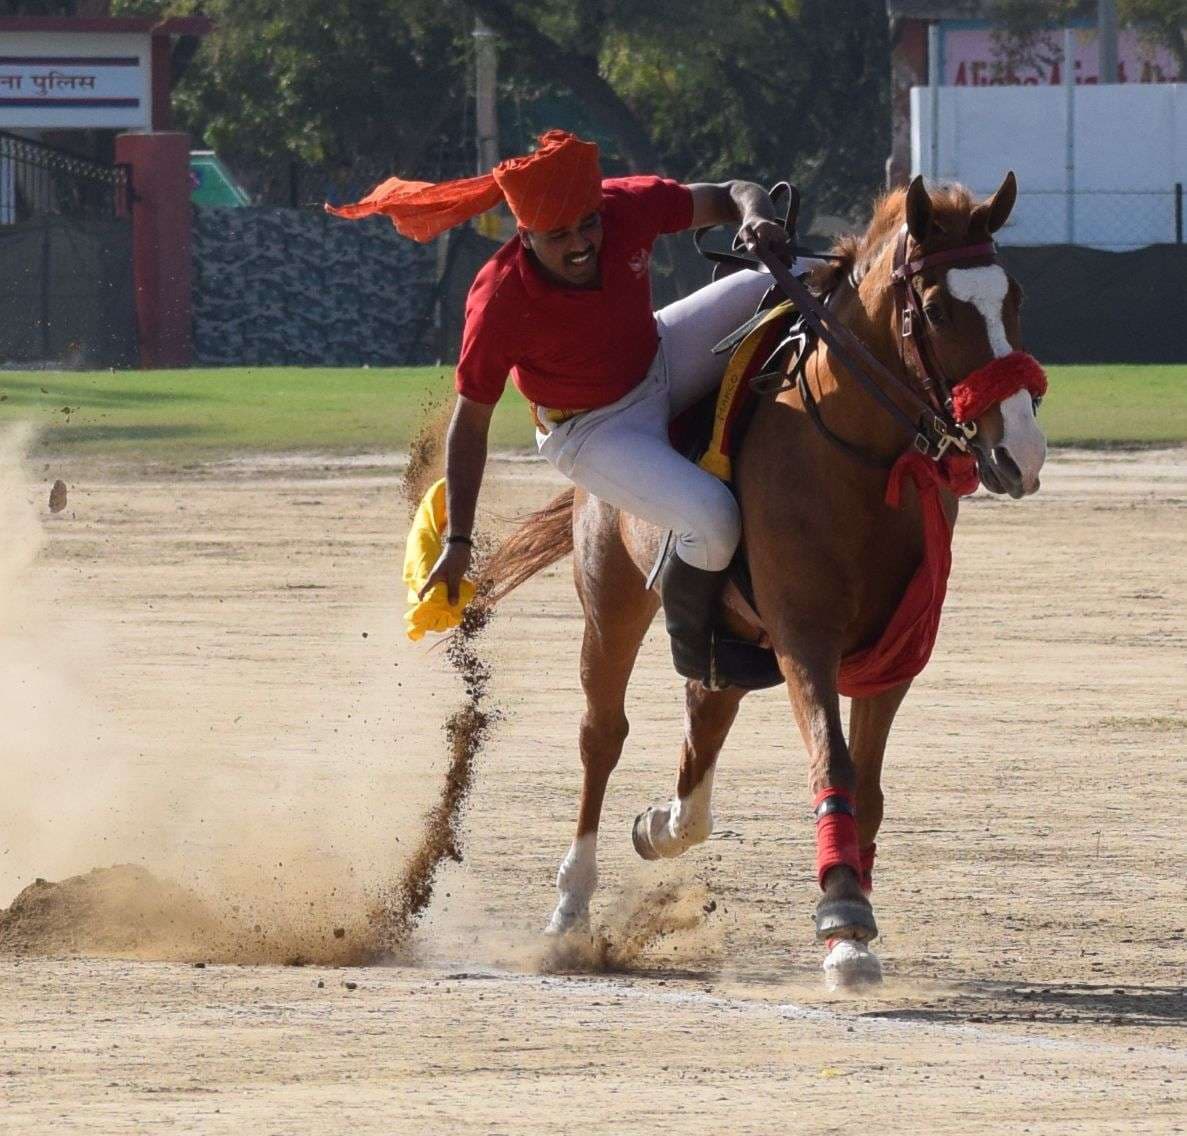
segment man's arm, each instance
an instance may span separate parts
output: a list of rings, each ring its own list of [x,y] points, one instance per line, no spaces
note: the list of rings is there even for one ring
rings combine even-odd
[[[736,180],[720,184],[697,183],[687,186],[692,195],[693,209],[691,228],[722,224],[737,224],[743,246],[753,254],[761,246],[785,259],[790,253],[786,234],[767,191],[755,183]]]
[[[446,479],[448,536],[468,538],[446,544],[438,561],[420,594],[422,599],[436,583],[446,582],[450,604],[458,602],[461,582],[470,566],[472,547],[467,541],[472,534],[477,502],[485,468],[490,423],[495,407],[459,395],[448,431],[446,454]]]

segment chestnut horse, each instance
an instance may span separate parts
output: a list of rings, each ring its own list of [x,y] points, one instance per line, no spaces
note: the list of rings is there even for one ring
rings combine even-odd
[[[843,660],[879,641],[925,554],[923,490],[906,483],[897,508],[887,503],[888,470],[912,443],[899,418],[884,412],[831,348],[817,342],[803,371],[820,423],[793,385],[759,404],[734,467],[757,609],[774,650],[809,759],[807,790],[817,804],[817,844],[845,845],[839,854],[818,857],[817,936],[829,944],[824,970],[832,986],[878,980],[881,966],[865,945],[877,932],[868,896],[876,837],[883,815],[882,762],[889,731],[912,678],[851,700],[848,740],[842,725],[838,686]],[[902,385],[887,393],[911,410],[929,379],[901,346],[909,317],[895,297],[895,259],[907,248],[912,311],[926,323],[926,352],[937,371],[962,379],[1008,357],[1030,359],[1018,352],[1020,289],[993,260],[992,234],[1005,223],[1017,195],[1012,173],[989,201],[978,203],[961,187],[928,191],[921,180],[880,200],[864,237],[843,239],[834,251],[837,262],[815,270],[815,291],[829,296],[828,309]],[[597,877],[596,838],[605,790],[628,735],[624,698],[641,641],[660,604],[646,583],[663,534],[578,489],[567,492],[527,520],[487,565],[493,602],[572,549],[576,585],[586,619],[579,666],[587,705],[578,736],[584,777],[575,838],[558,871],[558,903],[548,930],[561,934],[585,925]],[[645,858],[678,857],[712,833],[711,792],[716,761],[746,690],[686,683],[686,726],[674,798],[639,815],[634,830],[635,847]],[[1015,390],[978,409],[972,441],[982,480],[989,490],[1018,497],[1036,492],[1047,446],[1035,418],[1035,390]],[[938,486],[948,530],[957,517],[957,496],[946,486]],[[979,252],[975,268],[961,258],[969,251]],[[853,460],[855,449],[874,460]]]

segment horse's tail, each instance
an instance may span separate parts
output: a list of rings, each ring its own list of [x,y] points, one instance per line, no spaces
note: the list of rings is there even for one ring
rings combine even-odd
[[[484,563],[480,586],[488,604],[496,604],[537,573],[561,560],[573,550],[572,523],[575,491],[569,488],[543,508],[529,516],[496,550]]]

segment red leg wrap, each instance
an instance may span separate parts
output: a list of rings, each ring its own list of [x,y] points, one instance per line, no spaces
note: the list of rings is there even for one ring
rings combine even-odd
[[[863,878],[863,865],[859,849],[859,842],[856,819],[852,812],[834,811],[818,817],[816,823],[817,859],[817,876],[819,885],[823,888],[827,872],[837,866],[846,866],[852,869],[859,881]],[[853,797],[848,791],[838,788],[827,788],[819,793],[814,802],[814,809],[818,809],[830,797],[837,797],[853,810]]]
[[[863,891],[868,894],[872,891],[873,884],[872,875],[876,854],[877,847],[874,842],[860,850],[861,867],[860,882]]]

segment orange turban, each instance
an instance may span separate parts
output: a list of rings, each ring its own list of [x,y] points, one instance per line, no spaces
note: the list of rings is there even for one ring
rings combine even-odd
[[[506,200],[519,226],[543,232],[568,226],[598,209],[603,198],[597,145],[558,129],[540,135],[535,153],[501,162],[490,174],[436,184],[392,178],[381,184],[359,203],[337,207],[325,205],[327,212],[350,220],[381,213],[390,217],[400,234],[424,242]]]

